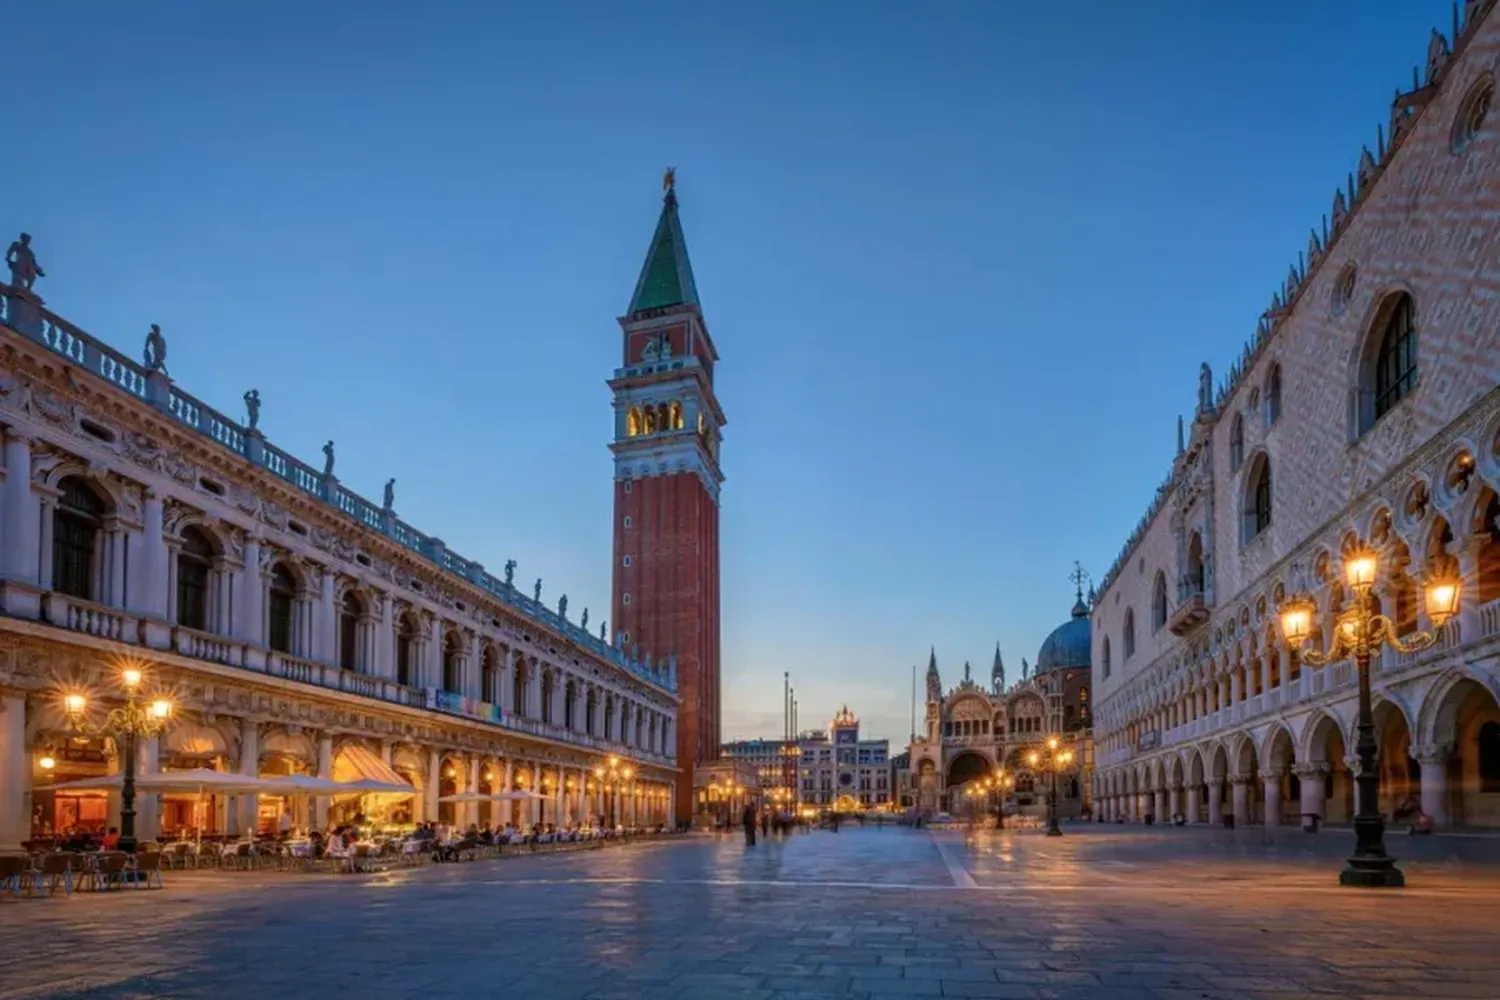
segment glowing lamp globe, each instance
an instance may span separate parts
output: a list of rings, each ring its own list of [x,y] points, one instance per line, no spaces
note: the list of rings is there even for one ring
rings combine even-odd
[[[1308,639],[1311,634],[1313,617],[1316,612],[1316,607],[1311,601],[1304,598],[1292,598],[1285,602],[1280,614],[1280,622],[1283,636],[1288,645],[1294,649],[1299,649]]]
[[[1461,587],[1460,581],[1455,577],[1444,575],[1429,580],[1425,586],[1425,600],[1430,621],[1435,628],[1439,628],[1456,614],[1458,610]]]
[[[1367,593],[1375,585],[1378,568],[1378,560],[1374,552],[1366,548],[1357,548],[1345,558],[1344,567],[1346,581],[1350,588],[1359,593]]]

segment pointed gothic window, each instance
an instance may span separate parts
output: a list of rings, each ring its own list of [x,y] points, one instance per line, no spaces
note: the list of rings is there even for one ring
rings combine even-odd
[[[1152,619],[1153,629],[1159,629],[1166,624],[1168,613],[1168,601],[1166,579],[1164,574],[1159,570],[1155,577],[1153,589],[1152,612]]]
[[[1230,429],[1229,452],[1230,472],[1237,472],[1243,462],[1244,456],[1244,430],[1243,419],[1240,414],[1235,414],[1232,419]]]
[[[1282,396],[1282,378],[1279,364],[1273,364],[1267,378],[1265,400],[1265,426],[1270,427],[1278,421],[1281,414]]]
[[[1416,340],[1411,296],[1402,295],[1392,312],[1383,331],[1375,366],[1375,416],[1377,421],[1415,388],[1417,373]]]
[[[1263,452],[1256,456],[1252,467],[1244,506],[1242,539],[1247,542],[1258,536],[1270,526],[1272,514],[1272,484],[1270,462]]]
[[[1133,609],[1126,608],[1122,641],[1125,660],[1129,660],[1135,651],[1135,634]]]

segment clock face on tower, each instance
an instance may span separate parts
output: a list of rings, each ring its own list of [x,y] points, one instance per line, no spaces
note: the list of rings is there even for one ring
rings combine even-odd
[[[841,787],[850,787],[853,783],[853,775],[849,772],[842,772],[839,776],[839,783]]]

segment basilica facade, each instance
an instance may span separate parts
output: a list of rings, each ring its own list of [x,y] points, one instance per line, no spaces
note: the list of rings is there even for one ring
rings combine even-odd
[[[961,812],[972,783],[991,775],[1002,775],[1010,782],[1004,808],[1024,810],[1042,805],[1049,778],[1031,767],[1028,758],[1054,736],[1073,754],[1072,762],[1058,778],[1058,809],[1061,816],[1079,816],[1088,806],[1093,750],[1091,713],[1090,632],[1089,607],[1079,587],[1070,617],[1050,634],[1039,651],[1034,670],[1023,658],[1021,680],[1007,685],[1002,655],[996,647],[988,686],[975,681],[967,662],[960,683],[944,690],[934,649],[930,652],[925,681],[926,701],[923,732],[909,745],[906,778],[911,788],[900,790],[926,815]]]
[[[1346,823],[1352,818],[1357,673],[1346,659],[1316,669],[1302,653],[1330,645],[1337,616],[1352,597],[1344,581],[1344,558],[1365,546],[1379,558],[1373,602],[1406,646],[1435,631],[1433,644],[1411,653],[1386,645],[1371,661],[1381,809],[1387,815],[1420,807],[1440,828],[1500,826],[1500,354],[1500,236],[1493,207],[1500,202],[1500,136],[1491,108],[1500,57],[1500,23],[1491,0],[1467,0],[1451,38],[1434,31],[1416,85],[1396,97],[1388,124],[1360,161],[1225,379],[1216,385],[1204,364],[1196,404],[1163,484],[1102,582],[1091,620],[1099,761],[1094,791],[1106,820],[1183,816],[1188,822],[1289,824]],[[1423,581],[1451,574],[1461,579],[1461,611],[1434,631],[1420,596]],[[1278,611],[1303,594],[1317,603],[1311,646],[1290,648],[1277,626]]]
[[[676,658],[640,656],[587,615],[570,618],[565,595],[544,604],[541,579],[527,587],[514,580],[514,561],[497,576],[396,515],[393,480],[377,505],[338,480],[332,441],[319,469],[274,446],[258,428],[259,393],[246,393],[247,419],[236,421],[172,381],[166,369],[166,337],[153,326],[141,364],[48,311],[36,293],[33,250],[12,248],[14,285],[0,284],[0,421],[5,433],[0,509],[0,851],[74,827],[116,825],[121,807],[118,793],[53,790],[53,786],[121,771],[120,741],[104,738],[64,710],[64,694],[86,692],[97,722],[122,702],[124,669],[144,670],[147,687],[173,704],[166,729],[139,743],[138,775],[198,767],[260,776],[300,774],[405,784],[413,791],[392,806],[397,819],[529,824],[598,821],[644,826],[671,822],[680,778]],[[342,807],[326,797],[272,804],[253,796],[209,797],[208,803],[141,795],[138,836],[193,828],[231,835],[276,824],[283,809],[296,809],[298,825],[322,825]],[[465,793],[512,794],[511,801],[439,801]]]

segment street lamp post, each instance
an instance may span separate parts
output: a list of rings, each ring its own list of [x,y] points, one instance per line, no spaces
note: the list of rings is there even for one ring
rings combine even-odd
[[[613,829],[619,825],[619,799],[620,791],[633,776],[633,771],[631,767],[622,763],[618,757],[611,755],[603,765],[596,766],[594,770],[595,779],[599,781],[609,800],[609,810],[610,828]]]
[[[1003,768],[999,768],[988,777],[982,780],[982,787],[993,796],[996,806],[996,814],[995,829],[1004,830],[1004,819],[1003,815],[1005,792],[1012,786],[1012,778],[1006,774]]]
[[[1045,752],[1033,751],[1028,755],[1028,761],[1032,767],[1040,767],[1046,770],[1048,777],[1048,795],[1047,808],[1048,826],[1045,832],[1047,836],[1061,836],[1062,832],[1058,824],[1057,805],[1057,774],[1071,763],[1073,758],[1072,750],[1061,750],[1059,738],[1051,735],[1045,745]]]
[[[1372,711],[1370,664],[1373,655],[1386,644],[1404,653],[1414,653],[1435,644],[1439,629],[1458,612],[1461,584],[1456,575],[1437,573],[1424,584],[1426,606],[1433,628],[1400,638],[1391,619],[1373,610],[1370,595],[1378,575],[1378,556],[1361,541],[1344,557],[1344,573],[1353,596],[1335,618],[1332,641],[1327,649],[1304,649],[1311,636],[1316,604],[1306,596],[1294,596],[1285,602],[1280,613],[1281,629],[1288,644],[1310,666],[1321,666],[1347,658],[1355,659],[1358,676],[1358,706],[1356,752],[1359,768],[1356,780],[1355,850],[1339,877],[1342,885],[1372,887],[1403,887],[1405,877],[1387,852],[1383,840],[1385,824],[1378,803],[1377,747]]]
[[[122,751],[121,819],[118,849],[126,853],[135,853],[137,846],[135,834],[135,774],[138,739],[155,737],[166,728],[173,711],[172,702],[165,698],[144,696],[140,690],[145,675],[143,665],[128,660],[120,669],[120,682],[125,692],[125,705],[109,710],[102,725],[93,723],[88,716],[89,702],[86,695],[76,691],[63,694],[63,706],[72,731],[91,736],[102,736],[116,740]]]

